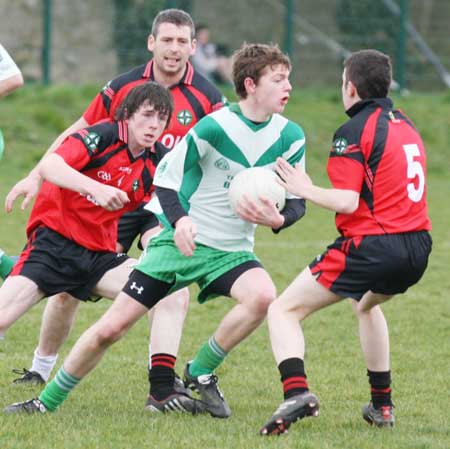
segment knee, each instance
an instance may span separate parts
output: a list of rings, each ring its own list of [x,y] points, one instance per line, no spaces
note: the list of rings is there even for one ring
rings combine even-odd
[[[276,292],[274,287],[272,288],[268,288],[262,289],[256,292],[254,296],[248,301],[250,306],[258,316],[265,316],[269,308],[275,299],[276,297]]]
[[[107,347],[113,344],[119,340],[126,332],[126,327],[119,324],[108,323],[108,324],[97,328],[94,332],[94,336],[95,346],[100,347]]]
[[[70,294],[66,293],[61,293],[59,294],[54,296],[49,300],[49,304],[56,309],[61,310],[76,309],[79,304],[79,300],[71,296]]]
[[[301,304],[295,306],[295,308],[289,307],[287,301],[283,301],[281,297],[279,297],[269,306],[268,313],[268,322],[276,322],[288,317],[291,317],[298,321],[302,321],[304,319],[310,314],[310,310]]]
[[[176,305],[178,309],[184,310],[182,311],[186,314],[189,306],[189,292],[188,288],[184,288],[174,293],[174,305]]]
[[[179,290],[167,297],[162,300],[157,306],[157,310],[165,311],[171,314],[178,313],[182,312],[183,315],[186,315],[189,305],[189,292],[188,288],[184,288]]]

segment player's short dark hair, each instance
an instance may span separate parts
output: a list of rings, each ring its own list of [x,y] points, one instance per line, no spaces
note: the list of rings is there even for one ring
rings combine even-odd
[[[288,56],[281,51],[277,45],[255,44],[250,44],[244,43],[242,47],[233,54],[233,66],[232,73],[235,90],[238,96],[243,99],[247,98],[247,94],[244,83],[245,79],[249,77],[257,84],[264,73],[267,67],[274,67],[281,65],[291,70],[291,64]]]
[[[163,23],[170,23],[175,25],[179,27],[184,26],[188,26],[191,31],[191,39],[193,39],[195,35],[195,26],[192,17],[188,13],[184,11],[179,9],[171,8],[162,11],[158,13],[154,20],[152,25],[151,34],[156,38],[158,31],[159,26]]]
[[[169,124],[173,112],[174,106],[172,96],[168,89],[167,89],[155,82],[151,81],[139,85],[131,90],[127,95],[117,110],[115,116],[115,120],[123,120],[132,116],[146,101],[161,115],[159,116],[167,117],[167,124]]]
[[[349,80],[354,84],[361,99],[372,98],[385,98],[388,94],[392,79],[392,69],[390,57],[384,53],[371,49],[357,51],[353,53],[344,61],[345,75],[345,85]]]

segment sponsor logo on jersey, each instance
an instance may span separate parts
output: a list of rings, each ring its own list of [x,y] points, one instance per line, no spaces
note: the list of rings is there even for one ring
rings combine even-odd
[[[214,166],[215,164],[215,167],[221,170],[230,170],[230,167],[227,160],[226,159],[222,157],[215,161]]]
[[[177,119],[179,123],[185,126],[189,125],[192,121],[193,117],[190,111],[188,110],[181,110],[177,115]]]
[[[92,196],[88,194],[88,195],[81,193],[79,194],[84,197],[90,202],[96,205],[96,206],[100,206],[100,205],[96,199]]]
[[[94,132],[89,132],[83,139],[85,145],[88,150],[92,153],[94,153],[98,146],[100,139],[100,135]]]
[[[129,167],[119,167],[119,171],[124,172],[128,174],[131,174],[132,173],[132,169]]]
[[[111,181],[111,174],[105,171],[101,171],[103,170],[97,172],[98,179],[99,178],[104,181]]]
[[[139,179],[138,181],[137,179],[133,181],[132,188],[133,192],[136,192],[139,188]]]
[[[161,143],[168,148],[171,149],[180,141],[182,137],[178,135],[179,136],[174,136],[173,134],[167,133],[161,139]]]
[[[333,149],[337,155],[341,155],[344,153],[348,146],[348,142],[345,138],[341,137],[338,137],[333,143]]]

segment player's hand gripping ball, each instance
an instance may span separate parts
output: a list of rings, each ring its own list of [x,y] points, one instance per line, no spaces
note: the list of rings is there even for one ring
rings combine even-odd
[[[277,174],[273,171],[267,168],[261,167],[251,167],[240,172],[235,176],[231,182],[228,193],[232,210],[236,211],[237,204],[244,194],[253,201],[258,202],[260,197],[267,198],[275,204],[278,210],[283,210],[286,198],[286,191],[281,185],[276,182]]]

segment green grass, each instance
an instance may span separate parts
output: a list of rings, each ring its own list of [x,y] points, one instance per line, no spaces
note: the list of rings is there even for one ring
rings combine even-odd
[[[429,161],[429,203],[433,226],[434,247],[428,270],[419,284],[383,307],[390,327],[392,354],[394,401],[396,405],[397,424],[393,430],[382,431],[368,427],[360,418],[360,407],[367,400],[369,388],[357,337],[357,325],[349,304],[345,302],[320,312],[304,322],[307,344],[306,366],[311,387],[321,398],[321,413],[318,419],[305,420],[292,426],[289,435],[263,440],[256,433],[281,400],[279,376],[272,357],[265,324],[234,351],[219,369],[220,383],[234,414],[228,421],[204,416],[148,416],[143,410],[147,389],[146,373],[147,325],[143,320],[120,342],[111,349],[97,369],[81,383],[57,413],[50,416],[0,416],[0,448],[118,448],[231,448],[244,449],[265,448],[364,449],[374,448],[423,449],[450,448],[449,396],[449,334],[450,324],[448,260],[450,241],[448,196],[449,186],[450,129],[448,122],[450,94],[435,95],[413,95],[395,100],[417,124],[426,141]],[[4,197],[11,186],[32,167],[56,135],[79,116],[97,87],[53,87],[48,90],[34,85],[0,101],[0,123],[5,135],[7,153],[0,165],[0,199]],[[336,234],[331,213],[309,206],[307,215],[300,223],[275,237],[266,229],[258,229],[256,250],[281,291],[310,260],[324,249]],[[312,178],[326,186],[325,165],[333,131],[345,118],[338,93],[331,91],[300,91],[291,99],[287,114],[302,124],[308,139],[307,166]],[[35,396],[40,390],[11,386],[12,368],[28,367],[36,344],[43,306],[41,302],[8,331],[6,340],[0,343],[0,407]],[[186,324],[177,366],[179,372],[213,331],[223,315],[233,305],[231,300],[219,299],[203,306],[192,301]],[[0,247],[16,255],[25,242],[24,227],[28,214],[18,210],[0,218]],[[105,300],[97,304],[82,305],[75,327],[58,360],[58,366],[82,331],[98,318],[109,305]]]

